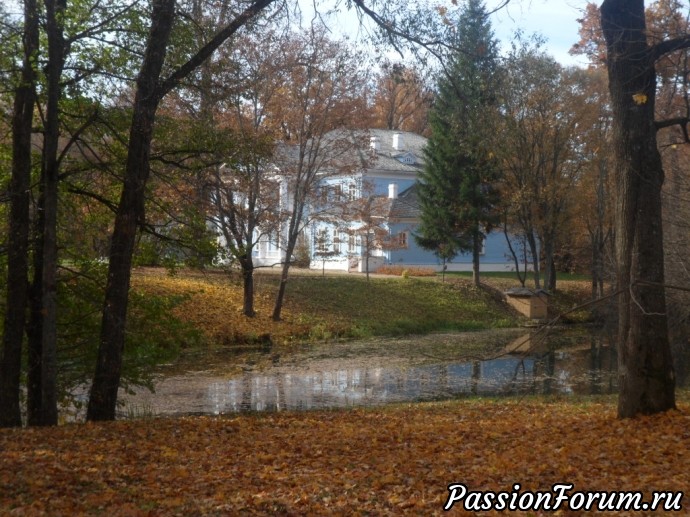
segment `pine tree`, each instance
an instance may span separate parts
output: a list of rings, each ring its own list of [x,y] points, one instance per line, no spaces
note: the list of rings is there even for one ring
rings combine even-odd
[[[421,222],[416,238],[419,245],[434,252],[445,262],[460,253],[472,253],[474,282],[479,285],[479,260],[484,238],[495,223],[494,207],[497,200],[497,193],[494,187],[498,174],[491,150],[492,121],[497,115],[496,83],[499,75],[497,66],[498,50],[484,4],[481,0],[468,0],[461,12],[452,43],[453,51],[448,58],[447,73],[440,78],[437,87],[437,96],[430,114],[431,135],[425,152],[426,164],[418,185],[421,214]]]

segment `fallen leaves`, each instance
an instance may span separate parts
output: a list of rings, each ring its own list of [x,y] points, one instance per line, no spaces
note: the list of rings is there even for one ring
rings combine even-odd
[[[75,425],[46,429],[0,430],[0,514],[35,515],[107,514],[129,516],[263,514],[300,515],[404,514],[441,515],[449,483],[463,483],[472,490],[510,490],[515,482],[527,489],[547,490],[556,482],[574,483],[576,490],[644,490],[648,498],[651,490],[682,491],[690,487],[690,419],[686,408],[656,416],[618,421],[612,405],[529,402],[471,402],[395,406],[387,409],[248,415],[225,418],[199,417]]]

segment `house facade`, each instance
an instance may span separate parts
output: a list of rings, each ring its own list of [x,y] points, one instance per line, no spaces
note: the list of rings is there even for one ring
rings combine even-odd
[[[361,166],[351,170],[348,174],[324,174],[318,185],[306,218],[299,249],[311,258],[310,267],[320,269],[363,272],[368,270],[374,272],[384,264],[443,269],[443,264],[433,253],[418,246],[414,238],[420,215],[416,183],[424,164],[423,150],[427,141],[423,136],[407,132],[373,129],[368,131],[368,149],[359,149]],[[486,238],[482,254],[480,267],[482,271],[510,271],[515,270],[503,232],[492,232]],[[276,234],[263,236],[254,250],[255,265],[266,266],[275,265],[284,260],[280,232]],[[472,267],[472,256],[459,255],[446,265],[448,271],[470,271]],[[281,205],[290,206],[289,188],[285,179],[281,184]]]

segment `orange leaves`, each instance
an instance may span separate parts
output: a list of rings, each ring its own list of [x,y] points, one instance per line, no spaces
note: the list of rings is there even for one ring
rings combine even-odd
[[[690,486],[690,475],[686,466],[690,460],[690,418],[684,410],[627,421],[615,420],[613,406],[598,404],[580,406],[558,403],[522,402],[463,402],[335,412],[288,413],[217,418],[187,418],[134,421],[44,429],[0,430],[0,513],[37,514],[47,511],[58,514],[161,515],[275,514],[296,515],[354,514],[399,515],[441,515],[449,483],[463,483],[471,490],[509,490],[517,482],[525,489],[549,490],[553,483],[573,483],[576,490],[645,490],[683,490]]]

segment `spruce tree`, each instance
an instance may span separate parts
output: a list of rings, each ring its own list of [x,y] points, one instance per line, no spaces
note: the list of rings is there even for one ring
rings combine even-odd
[[[491,151],[493,121],[497,116],[496,84],[498,79],[498,49],[484,4],[481,0],[468,0],[462,10],[451,42],[453,50],[448,57],[446,72],[438,81],[436,99],[430,114],[430,125],[432,132],[425,150],[426,163],[418,184],[421,219],[416,238],[419,245],[434,252],[445,262],[460,253],[472,253],[474,283],[479,285],[479,261],[484,239],[495,223],[494,207],[497,201],[497,193],[494,186],[498,176],[498,169]]]

